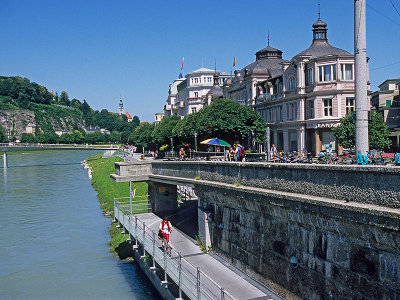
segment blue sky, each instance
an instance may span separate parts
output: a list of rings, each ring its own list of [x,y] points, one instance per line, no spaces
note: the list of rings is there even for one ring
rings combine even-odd
[[[185,57],[184,72],[190,72],[203,66],[213,69],[215,59],[219,71],[231,72],[233,59],[236,55],[236,68],[240,69],[256,59],[254,53],[266,46],[268,30],[270,34],[270,45],[283,51],[284,58],[289,59],[309,46],[312,40],[312,25],[318,18],[318,0],[295,1],[246,0],[214,1],[208,0],[188,1],[160,0],[146,1],[126,0],[106,1],[100,0],[70,1],[54,0],[0,0],[0,75],[26,77],[54,91],[66,90],[71,98],[86,99],[93,109],[106,109],[117,112],[120,94],[124,102],[125,110],[132,115],[138,115],[142,121],[154,121],[154,112],[161,112],[167,97],[168,85],[179,75],[182,57]],[[370,80],[373,91],[386,78],[400,78],[400,16],[391,3],[400,11],[400,0],[367,0],[367,54],[370,59]],[[321,0],[321,19],[328,23],[328,40],[332,45],[353,53],[353,0]]]

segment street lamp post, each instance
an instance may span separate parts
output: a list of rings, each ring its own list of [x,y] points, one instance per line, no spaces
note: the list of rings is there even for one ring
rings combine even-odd
[[[194,133],[195,143],[195,150],[197,153],[197,133]]]
[[[254,131],[252,128],[251,133],[251,151],[254,152],[255,145],[254,140]]]
[[[270,161],[271,157],[270,150],[270,127],[267,127],[266,130],[266,151],[265,151],[267,154],[267,161]]]
[[[171,144],[171,150],[173,153],[173,138],[172,137],[170,138]]]

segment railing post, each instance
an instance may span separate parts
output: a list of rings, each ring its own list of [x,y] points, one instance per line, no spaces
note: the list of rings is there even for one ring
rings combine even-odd
[[[197,298],[200,299],[201,299],[200,286],[200,269],[201,268],[197,267]]]
[[[164,259],[164,280],[167,284],[167,263],[166,248],[166,243],[164,243],[164,249],[163,253]]]
[[[154,231],[152,231],[153,237],[153,254],[152,252],[153,260],[153,268],[155,271],[155,247],[156,241],[155,243],[156,237],[156,235]]]
[[[146,227],[145,223],[143,223],[143,256],[145,256],[145,227]]]
[[[121,234],[125,234],[126,233],[125,228],[125,207],[123,207],[123,214],[122,219],[123,219],[122,224],[123,232],[122,230]]]
[[[182,256],[181,252],[177,253],[179,254],[178,263],[179,261],[179,268],[178,266],[179,276],[178,284],[179,292],[179,299],[182,299],[181,281],[182,264]]]
[[[114,212],[113,223],[117,222],[116,221],[115,214],[116,207],[115,202],[116,204],[115,196],[114,198]]]
[[[135,246],[138,247],[138,241],[137,226],[137,221],[138,219],[136,215],[135,217]]]
[[[130,214],[132,214],[132,181],[129,181],[130,198]]]
[[[132,241],[131,236],[130,223],[131,225],[131,215],[129,215],[128,218],[128,237],[127,241],[130,243]]]
[[[221,300],[224,300],[225,298],[225,294],[224,289],[225,288],[221,287]]]

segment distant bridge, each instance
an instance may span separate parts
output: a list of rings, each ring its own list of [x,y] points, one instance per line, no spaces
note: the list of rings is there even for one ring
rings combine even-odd
[[[79,144],[75,145],[67,144],[28,144],[22,143],[14,144],[2,143],[0,146],[0,152],[28,151],[49,150],[117,150],[119,146],[103,145],[85,145]]]

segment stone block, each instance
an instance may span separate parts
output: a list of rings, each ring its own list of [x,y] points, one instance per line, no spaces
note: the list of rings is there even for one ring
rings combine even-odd
[[[385,252],[379,252],[379,278],[381,281],[393,286],[397,286],[400,293],[400,254],[396,254]]]
[[[376,280],[378,279],[379,269],[379,260],[378,253],[374,250],[370,248],[363,246],[353,244],[351,247],[350,258],[350,270],[357,273],[361,275],[368,276]]]

